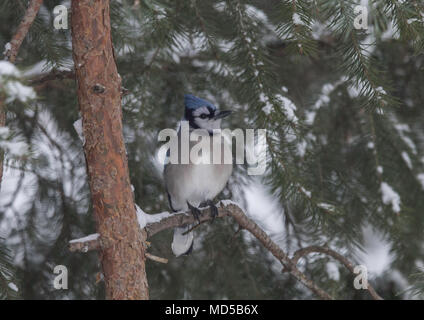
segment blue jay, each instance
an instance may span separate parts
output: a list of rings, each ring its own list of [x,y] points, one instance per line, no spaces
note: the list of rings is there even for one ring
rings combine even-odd
[[[177,164],[169,163],[165,165],[164,172],[164,179],[170,207],[173,212],[190,210],[194,217],[198,219],[199,211],[198,207],[209,205],[213,218],[217,215],[218,210],[212,201],[223,189],[227,183],[232,172],[232,164],[223,161],[223,157],[221,157],[221,162],[213,164],[213,144],[218,142],[221,149],[221,156],[227,151],[231,156],[231,149],[229,144],[224,138],[212,139],[221,133],[215,129],[220,129],[222,119],[232,113],[230,111],[219,111],[212,103],[189,94],[185,94],[184,99],[185,109],[183,121],[188,121],[190,134],[195,129],[205,129],[199,131],[209,136],[211,142],[207,152],[202,152],[201,157],[207,157],[210,159],[209,164],[204,163],[193,163],[191,158],[188,164],[183,164],[179,160]],[[192,226],[189,225],[181,227],[175,228],[172,246],[172,251],[177,257],[184,254],[189,254],[192,250],[194,237],[192,232],[187,232]],[[181,129],[181,125],[178,132],[178,151],[179,157],[181,152]],[[189,151],[198,141],[188,141]]]

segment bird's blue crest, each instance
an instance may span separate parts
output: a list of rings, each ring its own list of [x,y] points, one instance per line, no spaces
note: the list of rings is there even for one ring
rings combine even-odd
[[[190,94],[185,94],[184,96],[184,100],[185,108],[190,109],[195,109],[199,108],[203,106],[210,107],[215,110],[216,110],[216,107],[210,102],[206,100],[202,99]]]

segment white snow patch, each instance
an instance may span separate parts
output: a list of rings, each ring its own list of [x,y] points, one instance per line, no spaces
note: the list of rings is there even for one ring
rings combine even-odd
[[[267,15],[261,10],[251,5],[246,4],[245,7],[248,15],[253,18],[258,20],[271,30],[274,30],[274,27],[269,23]]]
[[[301,142],[297,144],[297,154],[301,157],[303,158],[306,152],[307,144],[308,143],[304,140],[301,141]]]
[[[305,24],[302,20],[299,14],[298,13],[294,13],[292,17],[293,23],[297,25],[303,25]]]
[[[333,212],[335,211],[335,209],[334,205],[333,205],[326,203],[321,203],[317,204],[318,207],[328,211]]]
[[[9,42],[7,43],[6,43],[4,48],[3,55],[7,55],[5,54],[9,53],[7,52],[11,50],[11,43]]]
[[[407,152],[403,151],[401,154],[402,157],[409,169],[412,169],[412,162]]]
[[[323,106],[328,104],[330,101],[330,96],[337,86],[345,82],[347,80],[343,77],[334,84],[328,83],[324,84],[321,90],[321,93],[318,99],[312,107],[310,111],[306,111],[305,114],[305,122],[309,125],[313,125],[316,115],[317,111]]]
[[[282,214],[282,209],[275,197],[270,194],[268,188],[263,185],[260,181],[254,181],[244,188],[244,193],[247,203],[247,207],[245,213],[269,234],[271,238],[276,237],[273,240],[278,242],[278,240],[284,232],[284,222]]]
[[[219,2],[213,5],[214,9],[218,11],[219,12],[224,12],[224,11],[226,7],[226,5],[224,1],[220,1],[222,2]]]
[[[17,292],[19,291],[17,286],[13,282],[9,282],[11,283],[8,283],[8,287],[12,290],[16,292]]]
[[[424,173],[419,173],[417,176],[417,178],[421,185],[423,190],[424,190]]]
[[[29,149],[28,145],[23,141],[19,140],[19,137],[11,137],[11,135],[10,130],[6,127],[0,127],[0,148],[4,150],[9,156],[20,157],[24,156],[27,152],[28,154]]]
[[[98,233],[93,233],[95,234],[88,235],[88,236],[77,239],[75,239],[68,242],[70,243],[81,243],[96,240],[99,238],[100,234]]]
[[[22,76],[26,78],[30,78],[41,75],[46,74],[52,71],[53,67],[49,64],[47,60],[43,59],[26,68],[22,71]],[[74,63],[72,59],[73,58],[65,58],[63,62],[63,65],[57,66],[54,67],[55,71],[70,71],[74,69]],[[78,66],[81,67],[81,64]]]
[[[390,242],[386,240],[382,234],[378,231],[368,226],[363,229],[364,241],[364,251],[359,251],[358,254],[359,262],[367,267],[368,273],[368,278],[369,280],[372,276],[376,276],[381,274],[390,267],[390,265],[394,258],[390,251],[391,251],[391,247]]]
[[[280,104],[282,109],[288,120],[297,123],[298,119],[296,115],[295,116],[295,112],[297,108],[291,100],[286,97],[285,97],[280,94],[276,94],[274,98]],[[270,100],[270,98],[262,92],[259,96],[259,100],[265,105],[262,109],[262,111],[267,115],[269,115],[272,111],[274,107]],[[283,87],[283,91],[288,88]]]
[[[376,90],[379,94],[383,95],[387,95],[387,92],[383,89],[384,88],[380,86],[376,88]]]
[[[389,41],[393,39],[398,39],[400,35],[398,28],[395,27],[393,21],[390,21],[387,27],[387,30],[382,33],[381,36],[381,41]]]
[[[349,97],[351,98],[355,98],[359,96],[360,94],[360,89],[356,86],[350,85],[347,89]]]
[[[268,98],[269,97],[266,97],[264,93],[261,93],[259,97],[259,100],[263,103],[266,105],[262,108],[262,110],[266,115],[268,115],[272,112],[273,108],[273,107]]]
[[[416,18],[411,18],[407,20],[407,24],[411,24],[415,22],[419,22],[420,20]]]
[[[312,25],[311,30],[312,28],[312,36],[315,40],[319,40],[330,34],[330,32],[328,28],[327,29],[327,25],[315,20]]]
[[[21,72],[11,63],[2,59],[0,62],[0,87],[2,87],[5,92],[6,96],[6,103],[9,103],[15,100],[19,100],[25,102],[36,98],[36,94],[33,88],[22,84],[20,81],[13,79],[9,79],[12,77],[16,78],[21,76]]]
[[[190,38],[186,33],[180,33],[176,35],[174,43],[171,46],[168,51],[173,60],[177,63],[179,63],[182,57],[194,57],[199,54],[201,50],[207,46],[208,41],[206,37],[202,34],[198,34]]]
[[[0,148],[6,151],[6,152],[9,156],[20,157],[24,156],[29,150],[28,146],[25,142],[21,141],[14,140],[10,141],[0,141]]]
[[[298,121],[298,119],[296,115],[295,114],[295,110],[296,112],[297,108],[291,100],[281,95],[276,95],[276,99],[279,100],[282,105],[283,110],[288,120],[297,123]]]
[[[26,101],[32,100],[36,98],[36,94],[33,88],[22,84],[21,82],[14,80],[10,80],[12,81],[7,81],[5,85],[4,85],[7,97],[6,100],[6,104],[15,100],[19,100],[23,102],[28,102]]]
[[[0,127],[0,140],[4,140],[8,139],[9,135],[10,135],[10,131],[8,127]]]
[[[218,204],[218,206],[223,207],[229,206],[230,205],[234,205],[239,207],[241,206],[237,203],[231,200],[227,199],[223,200],[221,200]]]
[[[83,132],[82,123],[82,119],[80,118],[74,122],[73,125],[74,128],[83,144],[84,146],[85,144],[85,138]]]
[[[301,191],[309,198],[311,198],[312,195],[310,191],[306,190],[304,187],[300,187]]]
[[[415,144],[412,140],[412,139],[407,136],[406,133],[411,131],[411,130],[408,124],[395,123],[394,126],[398,133],[400,137],[403,141],[412,151],[415,156],[417,153],[417,149]],[[394,122],[397,122],[397,119],[393,119]]]
[[[28,78],[40,75],[44,73],[48,69],[48,65],[46,60],[42,60],[25,69],[22,74],[24,77]]]
[[[10,134],[10,131],[8,127],[0,127],[0,139],[2,139],[3,140],[8,138]]]
[[[0,81],[3,76],[10,76],[19,77],[20,75],[20,73],[16,66],[8,61],[4,60],[0,60]]]
[[[381,185],[380,190],[382,194],[382,202],[387,205],[391,205],[392,206],[392,210],[396,213],[400,213],[400,208],[401,200],[399,195],[390,185],[385,182],[382,182]]]
[[[171,216],[173,215],[168,212],[164,212],[155,214],[148,214],[143,211],[137,204],[136,207],[136,211],[138,222],[140,226],[141,229],[145,228],[146,225],[159,222],[163,219]]]
[[[326,270],[328,275],[330,279],[337,281],[339,281],[340,277],[340,274],[338,266],[335,262],[331,261],[326,264]]]

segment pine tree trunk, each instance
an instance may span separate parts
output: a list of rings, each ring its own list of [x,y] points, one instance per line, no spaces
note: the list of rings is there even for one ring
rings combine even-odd
[[[100,256],[106,288],[106,299],[149,299],[148,286],[145,271],[145,232],[141,230],[138,224],[129,177],[128,166],[122,130],[121,91],[121,79],[118,73],[114,57],[111,35],[109,0],[72,0],[72,43],[78,91],[78,100],[82,118],[85,141],[84,149],[87,163],[88,175],[95,217],[101,245]]]

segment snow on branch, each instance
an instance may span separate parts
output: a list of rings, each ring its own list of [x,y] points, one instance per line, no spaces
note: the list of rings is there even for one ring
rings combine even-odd
[[[77,133],[79,138],[84,146],[85,144],[85,138],[83,132],[82,119],[80,118],[74,122],[73,125],[74,128]]]
[[[149,238],[161,231],[197,222],[192,215],[184,212],[180,212],[174,213],[164,212],[156,214],[147,214],[138,206],[136,206],[137,217],[140,227],[145,229],[147,234],[147,238]],[[98,237],[98,234],[93,234],[86,237],[69,241],[69,248],[71,252],[79,251],[86,252],[99,249],[101,241]],[[225,208],[230,204],[236,205],[229,201],[219,203],[224,205],[224,207],[218,207],[218,217],[223,217],[229,215]],[[210,208],[201,208],[202,213],[199,217],[200,224],[201,223],[208,221],[212,219],[208,213]]]
[[[320,288],[296,267],[296,264],[255,222],[249,219],[239,205],[229,200],[225,200],[217,203],[218,213],[217,218],[222,218],[228,216],[232,217],[239,225],[241,229],[245,229],[258,239],[267,250],[276,258],[277,258],[288,272],[320,298],[329,300],[334,298]],[[166,212],[152,215],[146,214],[137,206],[137,216],[140,226],[145,228],[148,238],[164,230],[182,226],[188,224],[193,224],[197,221],[191,214],[184,212],[170,213]],[[102,245],[101,237],[94,235],[88,237],[88,241],[84,241],[84,238],[76,240],[70,241],[69,246],[70,251],[78,251],[86,252],[91,250],[100,249]],[[199,224],[211,220],[210,208],[200,208],[201,213],[199,216]],[[157,259],[153,259],[150,254],[146,254],[146,258],[157,261]]]
[[[261,242],[264,247],[276,258],[280,261],[284,268],[283,271],[288,272],[320,298],[328,300],[334,298],[320,288],[302,272],[296,266],[299,259],[306,254],[313,252],[319,252],[327,254],[338,260],[342,263],[353,273],[353,265],[344,257],[331,249],[317,246],[312,246],[298,250],[291,258],[253,221],[247,217],[242,208],[236,203],[229,200],[224,200],[217,203],[218,213],[217,218],[222,218],[228,216],[232,217],[239,225],[240,228],[248,231]],[[137,217],[141,228],[145,229],[148,238],[164,230],[182,226],[188,224],[193,224],[197,222],[197,225],[211,220],[210,207],[201,208],[198,222],[190,213],[182,212],[173,213],[165,212],[151,215],[145,213],[142,209],[137,206]],[[69,246],[70,251],[74,251],[85,252],[101,248],[101,239],[97,233],[87,237],[70,241]],[[166,263],[167,259],[156,257],[146,252],[146,258],[156,261]],[[374,299],[378,300],[382,299],[369,284],[368,290]],[[165,262],[159,260],[166,260]]]
[[[399,194],[387,183],[383,181],[381,184],[380,190],[382,195],[382,202],[386,205],[391,205],[393,212],[398,213],[401,211],[401,200]]]
[[[72,251],[76,251],[87,252],[93,250],[95,250],[99,248],[99,243],[98,239],[100,235],[101,234],[95,233],[82,238],[76,239],[69,241],[70,250]]]

